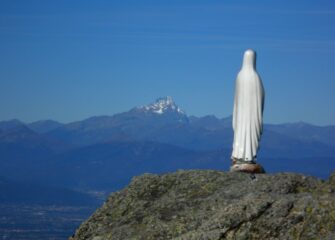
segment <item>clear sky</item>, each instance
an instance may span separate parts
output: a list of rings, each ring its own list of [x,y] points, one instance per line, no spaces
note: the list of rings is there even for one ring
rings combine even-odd
[[[221,118],[230,115],[232,111],[235,77],[241,66],[243,51],[249,48],[256,49],[258,56],[257,68],[263,80],[266,92],[266,99],[264,117],[266,122],[277,123],[303,121],[321,125],[335,124],[335,79],[334,75],[335,33],[335,1],[313,0],[252,1],[178,0],[119,0],[97,1],[79,0],[29,0],[0,0],[0,121],[15,118],[28,122],[43,119],[54,119],[65,123],[97,115],[110,115],[128,110],[134,106],[147,104],[159,97],[169,95],[190,115],[203,116],[211,113]]]

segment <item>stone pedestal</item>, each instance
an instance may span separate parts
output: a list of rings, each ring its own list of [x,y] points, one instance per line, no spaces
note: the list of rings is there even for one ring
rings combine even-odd
[[[230,171],[233,172],[242,172],[256,174],[261,173],[265,173],[265,171],[263,167],[261,165],[254,162],[249,162],[232,159],[232,164],[230,168]]]

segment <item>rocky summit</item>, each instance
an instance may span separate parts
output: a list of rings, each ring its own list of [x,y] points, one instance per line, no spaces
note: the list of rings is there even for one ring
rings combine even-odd
[[[335,239],[335,173],[328,180],[324,181],[311,177],[292,173],[262,174],[255,175],[243,173],[215,171],[211,170],[190,170],[161,175],[146,174],[133,178],[129,186],[118,192],[112,193],[105,203],[87,221],[83,223],[70,240],[96,240],[119,239],[158,240],[163,239],[186,240],[252,239]]]

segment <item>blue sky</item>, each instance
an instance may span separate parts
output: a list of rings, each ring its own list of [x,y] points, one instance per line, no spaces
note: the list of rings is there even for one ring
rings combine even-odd
[[[277,123],[303,121],[321,125],[335,124],[335,93],[334,61],[335,47],[335,1],[249,1],[188,1],[178,0],[105,1],[33,0],[29,1],[1,0],[0,5],[0,120],[17,118],[27,122],[43,119],[52,119],[64,122],[79,120],[96,115],[110,115],[128,110],[134,106],[150,103],[158,97],[169,95],[190,115],[203,116],[211,113],[221,118],[230,115],[232,111],[235,77],[241,66],[243,51],[250,47],[258,52],[257,68],[263,80],[266,92],[266,99],[264,117],[266,122]]]

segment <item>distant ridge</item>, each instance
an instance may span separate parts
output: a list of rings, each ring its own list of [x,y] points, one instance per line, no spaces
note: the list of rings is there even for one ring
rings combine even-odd
[[[38,121],[34,123],[26,124],[16,120],[0,122],[0,175],[12,179],[37,183],[42,181],[55,186],[88,190],[110,191],[118,189],[126,184],[132,176],[146,172],[159,173],[176,170],[180,168],[185,169],[197,168],[202,169],[228,169],[230,162],[231,147],[233,139],[232,122],[231,116],[224,118],[219,118],[213,115],[200,117],[188,116],[171,97],[163,97],[145,106],[132,108],[128,111],[109,116],[95,116],[79,121],[64,124],[49,120]],[[293,171],[324,178],[328,177],[330,173],[335,167],[335,126],[320,127],[300,122],[285,124],[265,124],[258,159],[264,166],[267,172]]]
[[[28,124],[28,127],[38,133],[46,133],[55,129],[59,127],[63,126],[63,124],[53,120],[39,120],[41,121],[36,121]]]

